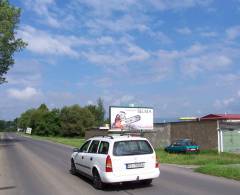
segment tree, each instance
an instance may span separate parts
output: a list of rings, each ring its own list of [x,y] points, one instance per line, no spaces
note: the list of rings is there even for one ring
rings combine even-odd
[[[4,120],[0,120],[0,132],[5,130],[5,121]]]
[[[28,126],[32,128],[34,134],[40,135],[44,135],[48,136],[49,135],[49,131],[47,127],[46,121],[48,113],[49,112],[47,106],[45,104],[41,104],[33,113],[31,116],[30,122],[30,126]]]
[[[104,122],[105,111],[103,101],[100,97],[97,101],[97,106],[99,114],[97,118],[98,122],[99,120],[99,122],[101,126]]]
[[[104,122],[104,118],[105,112],[103,104],[103,101],[100,97],[97,101],[97,105],[89,105],[85,107],[90,110],[90,112],[94,115],[95,119],[95,126],[101,126]]]
[[[60,134],[60,110],[58,109],[53,109],[52,111],[48,112],[47,119],[46,118],[47,127],[50,132],[51,135],[55,136]]]
[[[39,110],[43,112],[48,112],[49,110],[46,104],[41,104],[38,109]]]
[[[103,123],[104,117],[104,110],[102,100],[98,100],[98,105],[90,105],[85,107],[81,107],[78,105],[69,106],[69,107],[66,106],[61,109],[62,110],[56,109],[49,110],[46,104],[42,104],[36,109],[30,109],[23,113],[21,115],[15,122],[19,128],[25,129],[28,127],[32,127],[32,134],[42,135],[47,136],[51,135],[56,136],[54,135],[69,136],[84,136],[85,130],[90,128],[95,127]],[[13,127],[15,125],[10,125]],[[1,128],[1,122],[0,125]]]
[[[33,109],[28,109],[28,110],[21,114],[21,115],[17,121],[17,125],[19,128],[26,129],[28,127],[32,127],[32,116],[35,112],[37,110]]]
[[[83,136],[85,132],[86,129],[94,126],[94,115],[86,108],[82,108],[78,105],[74,105],[69,107],[64,107],[61,111],[60,117],[61,125],[61,134],[64,136]]]
[[[14,121],[8,121],[0,120],[0,132],[3,131],[9,131],[7,132],[12,131],[16,131],[15,119]]]
[[[16,120],[19,128],[26,129],[27,127],[31,127],[32,129],[32,134],[48,136],[51,135],[59,135],[60,133],[60,110],[58,109],[53,109],[51,112],[45,104],[41,104],[37,109],[30,109],[23,113],[22,113],[20,117]]]
[[[23,48],[27,46],[27,45],[22,39],[18,38],[15,37],[16,33],[16,30],[18,26],[21,10],[11,5],[10,5],[8,0],[0,0],[0,84],[6,82],[6,78],[4,76],[10,68],[14,64],[14,60],[13,57],[14,53],[19,51]]]

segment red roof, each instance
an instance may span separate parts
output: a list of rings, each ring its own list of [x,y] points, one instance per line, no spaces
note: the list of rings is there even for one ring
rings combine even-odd
[[[240,120],[240,114],[211,114],[204,116],[199,119],[201,120]]]

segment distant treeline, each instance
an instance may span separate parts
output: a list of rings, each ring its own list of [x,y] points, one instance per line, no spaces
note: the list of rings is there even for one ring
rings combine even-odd
[[[3,131],[9,131],[7,132],[12,131],[16,131],[16,121],[8,121],[0,120],[0,132]]]
[[[84,136],[85,130],[90,128],[97,127],[105,123],[104,118],[105,112],[102,99],[98,99],[97,105],[88,105],[84,107],[77,105],[70,106],[66,106],[61,109],[55,108],[50,111],[45,104],[41,104],[37,109],[30,109],[21,114],[21,116],[15,120],[16,124],[17,124],[17,128],[24,130],[28,127],[32,128],[32,134],[38,135],[51,136]]]

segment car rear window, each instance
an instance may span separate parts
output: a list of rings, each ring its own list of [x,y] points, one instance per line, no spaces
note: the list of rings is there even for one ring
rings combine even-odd
[[[113,155],[118,156],[135,155],[149,154],[153,153],[153,149],[152,148],[148,142],[144,140],[132,140],[130,141],[119,141],[114,143],[113,151]]]
[[[96,153],[98,148],[98,145],[100,141],[96,140],[92,141],[92,142],[88,151],[88,153]]]
[[[108,142],[102,141],[100,144],[98,152],[100,154],[108,154],[109,144]]]
[[[178,140],[172,145],[177,146],[187,146],[196,145],[196,144],[189,140]]]

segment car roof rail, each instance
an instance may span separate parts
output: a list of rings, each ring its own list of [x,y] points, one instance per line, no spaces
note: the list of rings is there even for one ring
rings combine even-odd
[[[109,135],[96,135],[91,138],[97,137],[101,137],[106,138],[114,139],[113,136]]]
[[[122,131],[120,135],[121,136],[133,136],[142,137],[142,132],[140,131],[134,131],[130,130],[132,131]]]

